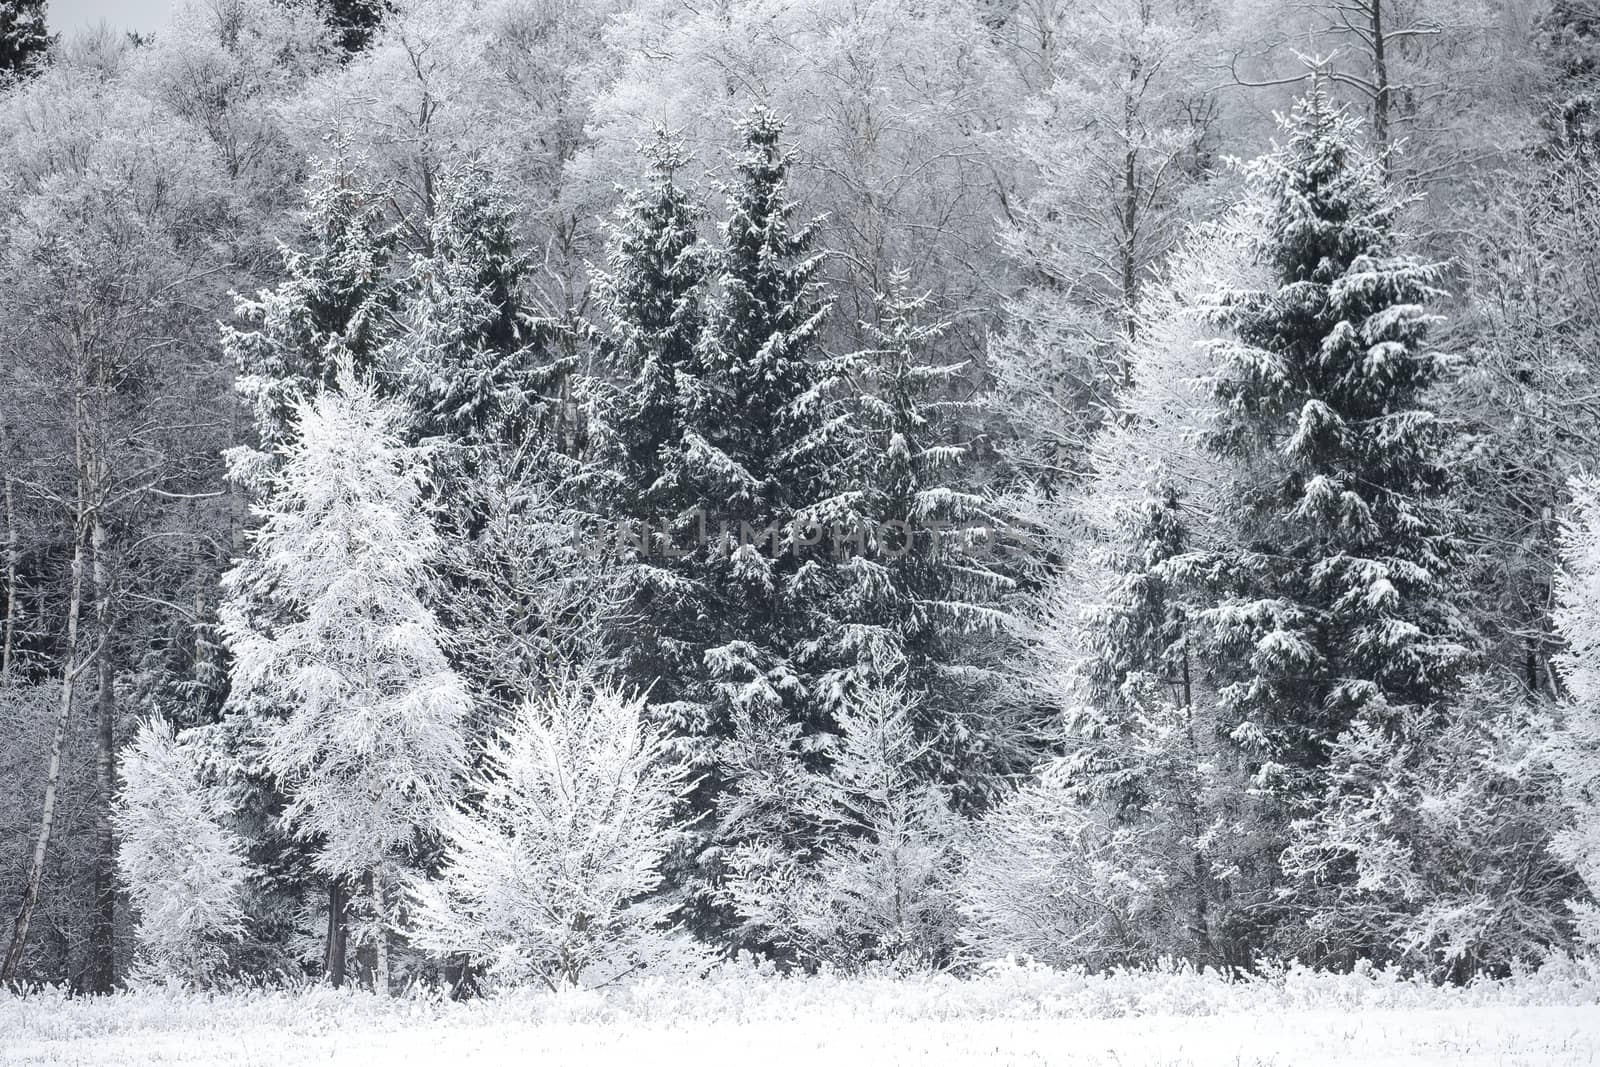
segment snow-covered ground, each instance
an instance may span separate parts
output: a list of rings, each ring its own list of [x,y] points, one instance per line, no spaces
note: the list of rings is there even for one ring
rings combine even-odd
[[[0,1063],[11,1065],[345,1065],[670,1064],[1078,1064],[1111,1067],[1321,1067],[1325,1065],[1527,1065],[1600,1063],[1600,978],[1593,969],[1565,965],[1529,978],[1443,990],[1381,976],[1315,976],[1295,971],[1245,985],[1192,974],[1061,975],[1010,967],[969,982],[942,977],[785,980],[740,969],[698,983],[652,982],[604,993],[512,994],[455,1005],[422,995],[381,1001],[366,995],[317,990],[201,997],[154,989],[99,1000],[71,1000],[55,994],[0,1000]]]

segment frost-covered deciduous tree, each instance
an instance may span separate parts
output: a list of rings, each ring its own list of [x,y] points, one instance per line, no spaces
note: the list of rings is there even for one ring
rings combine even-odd
[[[414,942],[439,953],[462,953],[504,982],[536,980],[554,988],[603,983],[662,962],[671,949],[664,928],[672,902],[654,894],[661,883],[660,864],[678,830],[673,811],[689,786],[688,769],[670,754],[665,735],[647,721],[645,700],[581,679],[567,679],[528,701],[502,726],[469,790],[475,800],[452,811],[441,823],[445,855],[438,879],[412,879]]]
[[[359,885],[375,913],[376,984],[387,989],[387,948],[397,867],[419,831],[433,828],[448,808],[464,757],[461,724],[471,705],[464,684],[447,663],[442,647],[444,635],[426,600],[439,540],[422,499],[424,457],[398,440],[402,413],[345,365],[334,390],[296,406],[281,470],[271,481],[251,555],[226,575],[223,626],[232,655],[233,700],[265,699],[284,711],[261,722],[263,761],[289,798],[284,818],[297,835],[313,844],[317,866],[335,886]]]
[[[1183,233],[1184,214],[1193,207],[1193,188],[1207,177],[1219,108],[1200,68],[1188,60],[1194,49],[1217,29],[1208,4],[1183,0],[1096,0],[1082,5],[1057,5],[1051,14],[1052,82],[1030,101],[1029,113],[1014,135],[1022,166],[1033,175],[1032,191],[1006,235],[1008,250],[1024,264],[1031,283],[1049,288],[1061,302],[1087,309],[1116,330],[1129,331],[1141,288]]]
[[[1552,658],[1559,645],[1551,626],[1552,585],[1558,566],[1560,517],[1568,508],[1570,479],[1600,466],[1600,370],[1587,355],[1600,345],[1600,158],[1576,148],[1531,154],[1487,186],[1475,237],[1460,258],[1470,300],[1465,312],[1466,361],[1462,376],[1448,385],[1440,403],[1462,421],[1465,432],[1458,448],[1458,504],[1475,516],[1466,529],[1471,585],[1485,594],[1477,617],[1494,660],[1517,672],[1530,692],[1559,698]]]
[[[1171,928],[1171,917],[1161,911],[1161,857],[1156,843],[1142,827],[1115,827],[1049,774],[1029,784],[983,816],[971,831],[959,879],[962,951],[982,961],[1017,955],[1058,967],[1107,968],[1149,960],[1163,951],[1162,934]]]
[[[334,63],[335,53],[313,4],[264,4],[243,0],[183,0],[173,5],[172,17],[157,36],[134,54],[128,82],[168,108],[180,123],[196,128],[216,149],[227,175],[272,215],[293,195],[304,161],[285,128],[280,109],[314,76]]]
[[[878,684],[859,693],[836,713],[841,740],[829,774],[814,778],[804,799],[825,840],[814,856],[795,855],[779,840],[743,845],[733,855],[727,891],[738,911],[767,937],[805,961],[849,968],[877,960],[909,966],[933,966],[949,962],[956,927],[953,892],[961,825],[944,790],[921,774],[929,745],[916,739],[910,698],[902,687]]]
[[[116,787],[115,758],[131,665],[173,633],[193,632],[184,603],[205,595],[213,537],[199,528],[213,517],[206,504],[218,469],[212,464],[225,432],[217,400],[225,388],[214,352],[200,341],[221,300],[218,283],[231,270],[215,236],[235,223],[234,203],[214,157],[194,132],[165,121],[163,110],[115,76],[121,53],[97,51],[104,41],[79,43],[36,77],[0,93],[0,152],[7,161],[7,193],[0,200],[0,337],[0,416],[18,447],[5,459],[14,513],[38,523],[35,561],[16,586],[37,590],[29,624],[34,650],[60,666],[62,719],[92,702],[96,759],[94,784],[95,906],[81,988],[108,992],[114,987],[117,891],[111,807]],[[36,839],[40,843],[0,973],[0,981],[14,978],[43,879],[56,809],[45,807]]]
[[[1551,748],[1563,786],[1562,795],[1571,823],[1556,837],[1557,852],[1575,869],[1587,890],[1587,899],[1579,902],[1580,934],[1590,945],[1600,945],[1600,910],[1593,902],[1600,898],[1600,607],[1600,482],[1585,478],[1573,481],[1573,518],[1562,538],[1562,557],[1565,567],[1557,582],[1559,601],[1554,616],[1557,631],[1568,647],[1556,660],[1568,693]]]
[[[989,351],[995,413],[1008,429],[999,445],[1020,473],[1044,487],[1081,475],[1088,442],[1132,373],[1126,345],[1136,330],[1138,297],[1202,206],[1216,144],[1220,108],[1205,75],[1191,57],[1218,29],[1211,4],[1186,0],[1093,0],[1087,3],[1020,4],[1011,32],[1038,43],[1039,85],[1011,136],[1022,193],[1001,231],[1002,245],[1019,269],[1025,286],[1004,304],[1002,326],[990,336]]]
[[[1566,904],[1580,889],[1569,868],[1554,853],[1551,840],[1563,822],[1557,784],[1535,726],[1538,711],[1515,687],[1474,678],[1445,718],[1407,729],[1399,744],[1371,723],[1360,723],[1338,739],[1330,756],[1329,785],[1311,812],[1295,825],[1281,862],[1289,884],[1283,896],[1305,919],[1280,941],[1281,950],[1315,961],[1341,966],[1361,958],[1418,971],[1437,981],[1463,982],[1478,973],[1502,973],[1535,963],[1570,944],[1572,923]]]
[[[118,858],[121,875],[136,914],[135,936],[140,949],[136,974],[203,987],[228,966],[228,945],[244,933],[243,889],[250,872],[221,791],[201,783],[194,751],[174,735],[171,725],[162,720],[146,720],[122,757],[122,786],[114,818],[120,839]]]
[[[1236,0],[1217,9],[1233,23],[1226,46],[1230,74],[1239,84],[1257,89],[1319,81],[1326,93],[1352,105],[1363,118],[1364,132],[1384,168],[1399,184],[1430,187],[1429,201],[1416,206],[1430,214],[1452,205],[1458,183],[1446,178],[1512,155],[1529,127],[1526,100],[1517,98],[1528,89],[1528,32],[1535,10],[1528,6],[1461,0]]]
[[[39,937],[39,931],[80,930],[87,923],[96,846],[92,805],[75,803],[76,798],[92,795],[94,772],[94,738],[69,728],[72,715],[60,716],[61,683],[27,685],[14,679],[0,688],[0,776],[15,786],[0,798],[0,898],[6,902],[4,951],[16,961],[10,965],[12,976],[47,976],[65,973],[72,961],[59,937]],[[15,919],[26,910],[33,935],[26,943],[17,943]],[[48,833],[41,841],[40,827]]]

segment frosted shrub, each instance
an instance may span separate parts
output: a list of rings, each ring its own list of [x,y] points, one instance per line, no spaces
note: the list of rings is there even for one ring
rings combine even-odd
[[[170,724],[155,718],[141,724],[136,740],[122,755],[123,786],[114,818],[120,838],[119,865],[137,917],[135,931],[139,947],[139,972],[148,977],[200,986],[209,983],[227,963],[227,943],[241,935],[244,917],[239,900],[247,874],[242,844],[229,826],[220,793],[200,783],[191,751],[175,738]]]
[[[900,688],[874,687],[837,714],[843,740],[831,774],[820,780],[808,803],[826,841],[807,862],[772,841],[741,848],[732,856],[729,895],[738,911],[767,935],[807,960],[849,969],[874,960],[915,965],[939,964],[949,958],[956,922],[951,890],[959,822],[942,790],[919,779],[914,771],[928,747],[914,738],[908,699]]]
[[[1096,969],[1152,959],[1159,948],[1149,942],[1171,924],[1169,918],[1158,913],[1161,865],[1149,833],[1134,827],[1115,827],[1094,810],[1078,803],[1053,774],[1026,786],[980,820],[967,847],[961,886],[962,938],[968,952],[984,960],[1018,954],[1057,967],[1080,966]]]
[[[439,953],[462,953],[505,983],[535,979],[553,988],[597,984],[668,961],[680,948],[664,931],[669,902],[649,898],[660,884],[659,864],[676,834],[671,812],[688,787],[686,768],[668,757],[664,735],[646,724],[642,699],[568,680],[518,709],[485,753],[483,770],[470,785],[478,803],[453,812],[444,822],[445,861],[437,881],[414,880],[416,944]]]

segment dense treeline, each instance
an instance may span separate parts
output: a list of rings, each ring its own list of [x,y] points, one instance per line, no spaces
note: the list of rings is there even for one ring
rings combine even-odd
[[[1589,0],[739,0],[703,7],[662,0],[187,1],[153,38],[47,37],[40,3],[0,0],[0,417],[4,566],[0,587],[0,899],[7,921],[2,979],[103,991],[142,975],[193,982],[321,976],[387,990],[421,978],[465,992],[497,982],[595,983],[751,950],[791,967],[956,967],[1010,953],[1092,969],[1171,957],[1228,969],[1289,957],[1336,969],[1371,959],[1453,981],[1595,946],[1600,853],[1600,720],[1594,690],[1600,320],[1600,9]]]

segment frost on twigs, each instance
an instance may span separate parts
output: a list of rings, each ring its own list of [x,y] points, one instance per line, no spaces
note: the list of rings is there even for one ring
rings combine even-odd
[[[227,965],[227,946],[243,934],[245,918],[240,899],[248,873],[243,844],[231,828],[221,793],[201,783],[193,752],[175,737],[171,726],[161,719],[142,722],[136,740],[122,755],[123,786],[114,820],[121,839],[119,867],[136,913],[135,935],[138,943],[137,976],[201,986],[211,983]]]
[[[664,735],[645,721],[645,699],[570,679],[523,704],[485,753],[483,769],[470,786],[479,803],[453,811],[442,824],[446,860],[439,878],[413,880],[415,943],[434,952],[463,954],[503,983],[537,980],[553,988],[604,985],[639,971],[697,965],[696,953],[665,929],[672,901],[654,894],[662,882],[658,867],[676,835],[672,810],[690,786],[687,770],[669,755]]]

